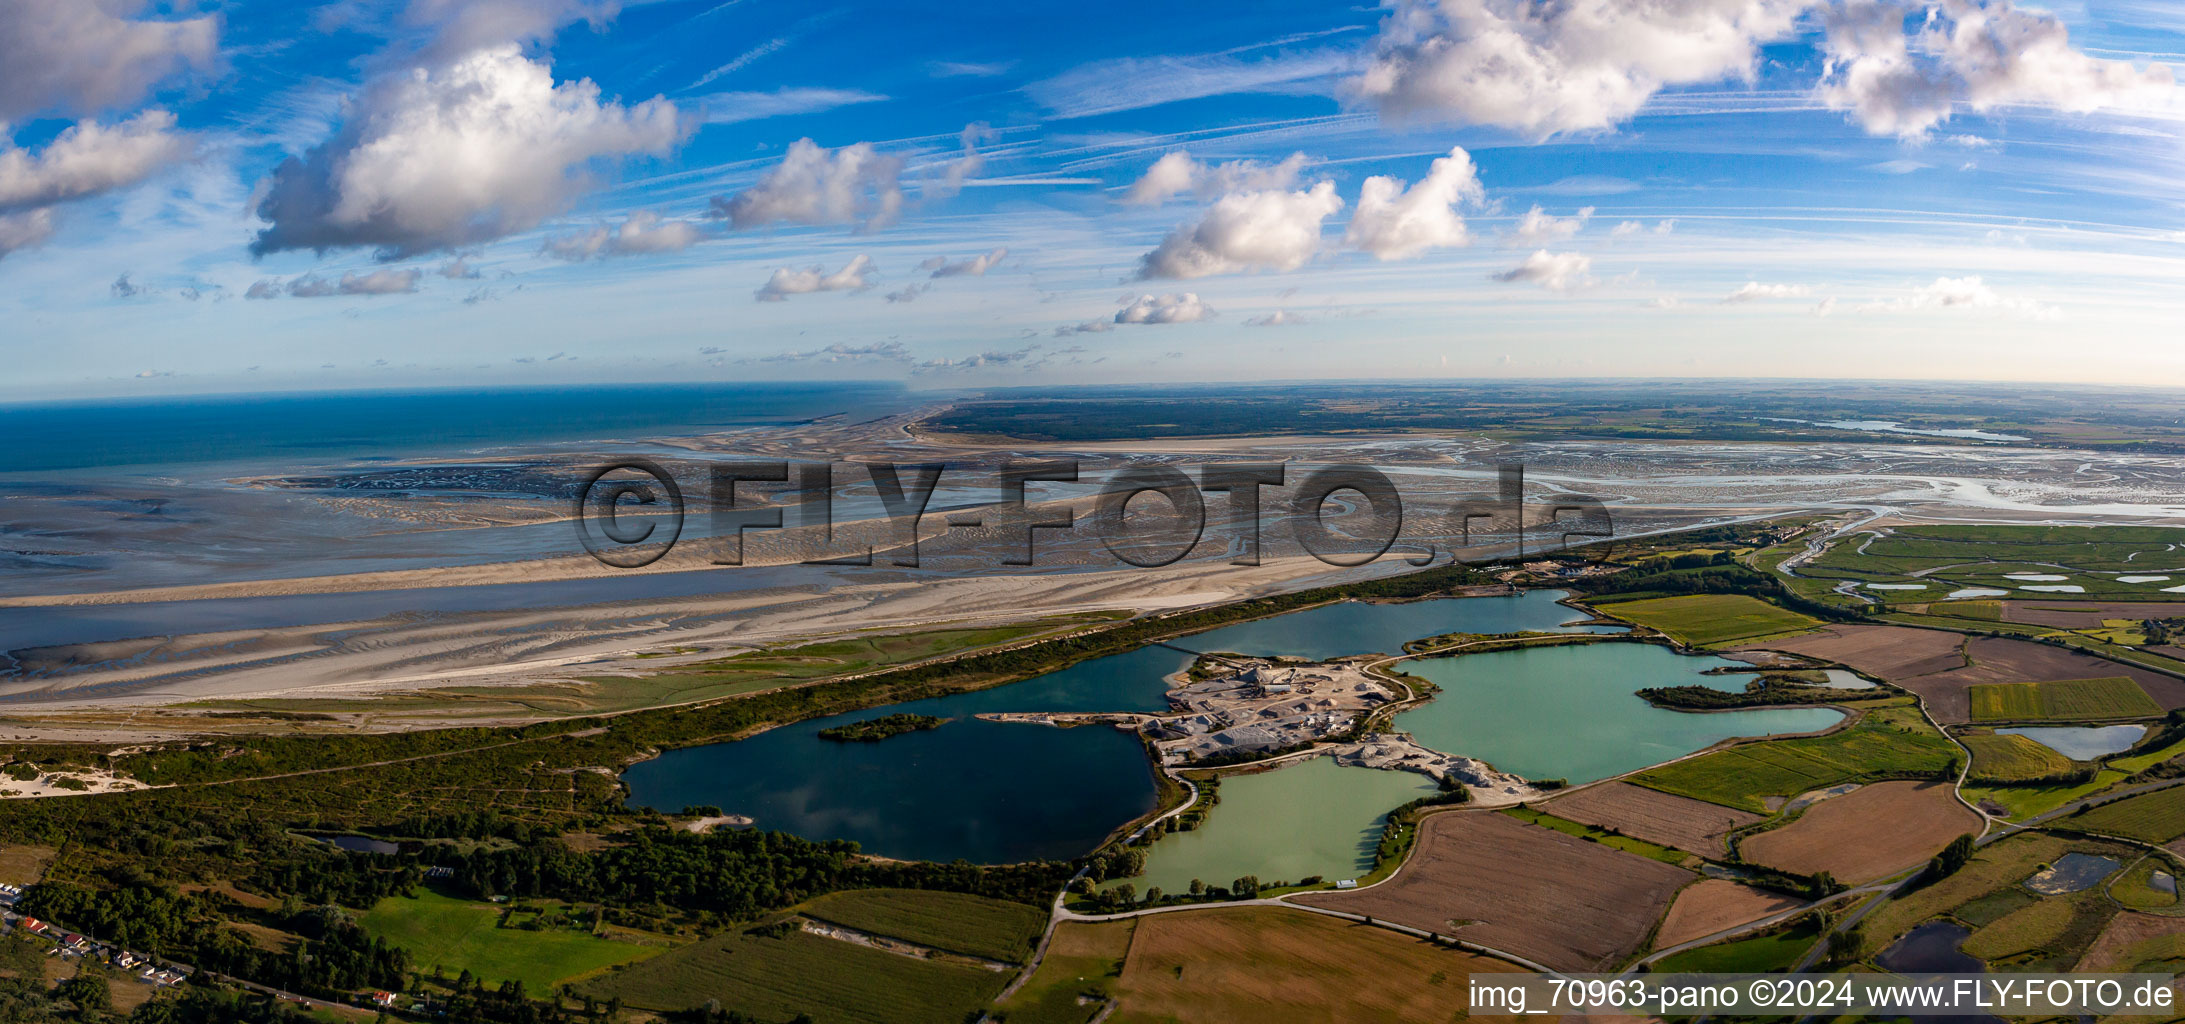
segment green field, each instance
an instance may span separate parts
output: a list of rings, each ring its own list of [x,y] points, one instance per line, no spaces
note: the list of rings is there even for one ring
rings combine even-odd
[[[1969,783],[1961,790],[1965,799],[1977,805],[1994,805],[2002,808],[2005,818],[2014,821],[2021,821],[2110,788],[2127,777],[2125,773],[2106,769],[2099,772],[2093,780],[2082,784],[2049,786],[1985,786]]]
[[[1809,919],[1801,919],[1797,924],[1765,935],[1691,949],[1666,957],[1652,965],[1653,973],[1764,973],[1785,970],[1794,965],[1812,946],[1819,936],[1819,930]]]
[[[1971,773],[1967,780],[2014,782],[2051,777],[2073,770],[2074,762],[2056,751],[2022,735],[1983,734],[1964,734],[1958,738],[1972,753]]]
[[[1704,594],[1617,602],[1595,606],[1606,614],[1660,630],[1686,646],[1702,647],[1793,633],[1821,625],[1819,620],[1769,604],[1754,597],[1732,594]]]
[[[2140,753],[2130,753],[2110,758],[2107,763],[2112,768],[2127,772],[2135,773],[2176,757],[2185,756],[2185,739],[2181,739],[2155,749]]]
[[[2167,859],[2150,855],[2133,864],[2111,880],[2108,889],[2109,895],[2125,906],[2142,910],[2163,910],[2178,905],[2178,895],[2174,892],[2156,888],[2152,883],[2152,875],[2159,870],[2172,875],[2173,885],[2178,870]]]
[[[1962,944],[1963,951],[1992,964],[2019,970],[2047,972],[2070,971],[2117,909],[2097,888],[2078,893],[2035,900],[1975,930]]]
[[[1758,813],[1769,813],[1766,797],[1791,797],[1804,792],[1846,782],[1909,777],[1935,777],[1960,754],[1955,747],[1908,706],[1872,709],[1851,727],[1824,736],[1750,743],[1639,772],[1629,781],[1662,791]]]
[[[2060,827],[2128,838],[2150,843],[2164,843],[2185,834],[2185,786],[2177,786],[2101,805],[2083,814],[2075,815],[2053,822]]]
[[[940,891],[881,889],[833,893],[814,900],[799,908],[806,916],[873,934],[883,935],[944,950],[1013,963],[1027,960],[1049,918],[1045,911],[1022,904]]]
[[[1978,722],[2036,721],[2094,721],[2156,717],[2163,711],[2135,681],[2124,677],[1973,685],[1968,689],[1971,719]]]
[[[417,897],[388,897],[378,902],[359,919],[366,932],[408,951],[413,967],[425,971],[439,966],[450,978],[466,969],[489,985],[504,981],[520,981],[532,992],[546,992],[571,979],[615,965],[648,958],[663,951],[664,947],[603,938],[570,929],[525,930],[498,926],[504,908],[425,892]]]
[[[665,1012],[692,1009],[717,1000],[722,1010],[733,1010],[764,1021],[781,1021],[803,1012],[821,1024],[959,1024],[990,1003],[1008,981],[1008,974],[950,963],[924,960],[794,930],[778,935],[761,925],[703,940],[579,985],[579,993],[603,1000],[619,997],[626,1006]]]

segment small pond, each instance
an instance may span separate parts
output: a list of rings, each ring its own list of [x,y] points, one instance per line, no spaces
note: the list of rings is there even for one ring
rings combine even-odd
[[[370,837],[354,835],[320,837],[322,841],[349,852],[384,854],[399,854],[401,850],[398,844]]]
[[[1876,958],[1876,964],[1887,970],[1901,974],[1985,973],[1985,963],[1963,951],[1959,948],[1971,931],[1959,923],[1937,919],[1916,926]]]
[[[2024,884],[2027,888],[2044,895],[2060,895],[2083,891],[2097,884],[2121,867],[2121,862],[2112,858],[2081,853],[2067,853],[2052,864],[2027,879]]]
[[[1998,729],[1997,733],[2022,736],[2048,747],[2073,760],[2088,761],[2127,750],[2145,735],[2146,726],[2133,724],[2104,726],[2034,727],[2015,727]]]

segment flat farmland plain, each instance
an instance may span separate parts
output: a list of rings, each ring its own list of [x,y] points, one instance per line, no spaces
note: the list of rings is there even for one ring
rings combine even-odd
[[[1567,819],[1614,830],[1647,841],[1719,859],[1728,856],[1724,835],[1732,830],[1764,820],[1760,815],[1622,782],[1613,782],[1587,787],[1546,802],[1542,808]]]
[[[1793,873],[1810,875],[1824,870],[1843,883],[1859,884],[1924,862],[1960,835],[1981,832],[1981,817],[1957,801],[1949,784],[1899,781],[1875,783],[1812,805],[1790,824],[1744,838],[1740,845],[1745,860]]]
[[[1677,890],[1695,877],[1692,872],[1489,812],[1450,811],[1428,816],[1421,824],[1416,847],[1400,871],[1387,882],[1353,893],[1315,893],[1293,897],[1298,902],[1361,914],[1472,941],[1566,971],[1602,971],[1629,959],[1668,907]]]

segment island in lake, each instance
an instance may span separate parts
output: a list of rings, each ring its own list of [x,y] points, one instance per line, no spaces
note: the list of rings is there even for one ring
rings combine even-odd
[[[906,733],[937,728],[947,720],[936,716],[907,713],[897,713],[873,719],[820,730],[816,735],[821,739],[839,742],[875,742]]]

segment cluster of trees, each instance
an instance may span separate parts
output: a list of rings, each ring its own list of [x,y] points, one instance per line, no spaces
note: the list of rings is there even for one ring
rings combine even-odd
[[[331,906],[292,907],[270,914],[270,923],[304,937],[302,942],[283,952],[260,949],[221,922],[239,913],[227,900],[196,894],[134,875],[112,880],[112,887],[96,889],[59,882],[31,886],[17,906],[20,911],[137,951],[191,964],[204,970],[327,999],[340,999],[362,988],[400,989],[409,966],[405,951],[365,934],[342,908]]]
[[[2148,645],[2175,644],[2185,640],[2185,619],[2177,618],[2142,620],[2141,626]]]
[[[1006,866],[980,866],[961,861],[949,863],[875,861],[858,858],[858,844],[844,841],[817,842],[780,832],[740,830],[696,834],[663,828],[630,832],[625,843],[590,853],[578,853],[557,842],[542,840],[516,846],[427,845],[418,856],[423,863],[448,867],[452,888],[471,897],[549,897],[700,920],[704,923],[750,919],[820,894],[845,889],[880,887],[949,890],[1043,906],[1072,872],[1068,863],[1038,861]]]
[[[1933,884],[1955,873],[1967,864],[1975,851],[1975,837],[1970,834],[1964,834],[1952,840],[1950,844],[1932,858],[1915,884],[1915,888]]]
[[[936,716],[907,713],[895,713],[873,719],[822,729],[816,734],[820,739],[841,742],[875,742],[908,732],[936,729],[947,720]]]
[[[1743,691],[1730,691],[1697,684],[1639,689],[1637,695],[1657,707],[1680,709],[1720,709],[1774,705],[1834,703],[1846,699],[1845,690],[1783,682],[1779,678],[1765,676],[1748,682]]]

